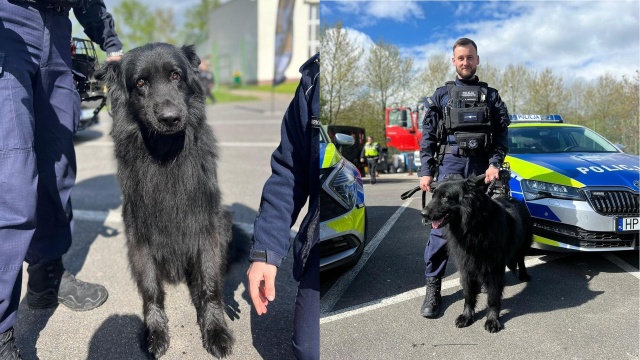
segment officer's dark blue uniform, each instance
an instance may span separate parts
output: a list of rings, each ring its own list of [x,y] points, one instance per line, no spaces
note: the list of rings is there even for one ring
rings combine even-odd
[[[319,228],[319,114],[320,110],[319,93],[319,81],[320,59],[318,53],[305,63],[300,69],[302,76],[294,98],[284,115],[281,131],[281,141],[279,146],[274,152],[271,160],[272,174],[265,184],[257,217],[255,221],[250,261],[263,261],[278,266],[289,251],[290,244],[289,237],[290,231],[308,197],[309,208],[293,244],[294,263],[293,274],[299,285],[295,303],[293,345],[294,354],[299,359],[319,359],[319,301]]]
[[[68,17],[71,5],[41,0],[0,0],[0,107],[2,114],[0,122],[0,333],[7,331],[15,324],[21,289],[22,264],[25,259],[30,265],[44,263],[61,258],[69,249],[72,237],[73,219],[70,197],[76,174],[76,161],[72,136],[78,125],[80,113],[80,97],[75,88],[71,70],[71,23]],[[80,0],[73,5],[75,16],[83,26],[87,35],[107,52],[115,52],[123,48],[114,30],[113,21],[102,0]]]
[[[447,137],[448,146],[441,164],[438,169],[438,177],[435,181],[442,181],[454,175],[458,175],[465,178],[476,175],[484,174],[490,163],[502,163],[508,151],[507,128],[510,122],[506,105],[501,99],[496,89],[488,87],[487,100],[491,123],[491,144],[487,150],[473,156],[458,155],[458,147],[452,134]],[[421,147],[421,169],[418,176],[434,176],[437,161],[434,154],[439,150],[436,145],[438,120],[442,119],[445,108],[449,100],[449,93],[446,86],[438,88],[425,104],[427,111],[423,120],[423,129]],[[431,229],[430,237],[424,255],[426,265],[425,276],[441,278],[444,274],[448,258],[446,247],[446,242],[443,238],[443,233],[441,229]],[[455,81],[455,86],[479,86],[479,81],[477,76],[470,80],[463,80],[457,77]]]

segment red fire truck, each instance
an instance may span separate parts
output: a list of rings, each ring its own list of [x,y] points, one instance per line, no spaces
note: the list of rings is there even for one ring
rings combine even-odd
[[[403,106],[391,107],[386,109],[385,118],[386,144],[388,148],[392,148],[403,154],[404,164],[412,164],[411,169],[407,165],[407,170],[416,170],[419,166],[419,154],[422,131],[421,121],[424,115],[424,107],[421,103],[414,108]]]
[[[420,144],[422,132],[421,125],[421,121],[424,114],[424,106],[420,105],[413,108],[404,106],[390,107],[386,109],[385,118],[386,142],[387,147],[396,149],[400,152],[412,152],[420,149]]]

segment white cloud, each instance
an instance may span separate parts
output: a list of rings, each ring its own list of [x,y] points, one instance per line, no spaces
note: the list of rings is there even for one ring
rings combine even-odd
[[[368,54],[370,49],[375,45],[374,41],[366,34],[360,31],[356,30],[352,28],[343,28],[343,31],[346,31],[350,40],[354,42],[355,45],[364,49],[364,55]]]
[[[639,66],[639,4],[635,1],[625,2],[537,2],[514,3],[509,11],[515,11],[519,14],[505,20],[498,21],[494,20],[477,22],[458,27],[469,32],[468,36],[477,42],[482,61],[498,65],[505,65],[511,63],[524,63],[538,71],[548,67],[564,78],[581,77],[589,81],[607,72],[615,76],[627,75],[632,77]],[[451,44],[456,40],[450,39]]]

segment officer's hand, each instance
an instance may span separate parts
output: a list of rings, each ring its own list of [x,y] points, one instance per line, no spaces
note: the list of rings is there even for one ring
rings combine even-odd
[[[360,161],[363,162],[364,162],[364,158],[361,158]]]
[[[433,181],[433,177],[431,176],[422,176],[420,179],[420,187],[422,191],[431,192],[431,188],[430,186]]]
[[[275,279],[277,271],[277,266],[265,262],[253,261],[247,272],[249,292],[254,306],[258,315],[261,315],[267,312],[267,306],[270,301],[274,301],[275,297]]]
[[[492,166],[489,166],[485,173],[485,183],[488,184],[493,180],[496,179],[498,179],[499,175],[499,169],[496,168]]]
[[[107,58],[107,62],[116,61],[117,61],[121,60],[122,56],[120,54],[119,56],[115,56],[109,57]]]

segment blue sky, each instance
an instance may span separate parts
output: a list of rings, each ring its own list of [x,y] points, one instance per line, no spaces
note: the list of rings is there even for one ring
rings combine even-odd
[[[639,22],[640,4],[637,0],[625,1],[400,1],[333,1],[321,0],[321,23],[334,24],[340,20],[358,42],[367,47],[380,40],[397,45],[404,55],[413,57],[418,65],[423,64],[426,58],[433,53],[451,54],[451,46],[458,37],[470,37],[479,45],[480,67],[484,62],[500,66],[522,63],[535,70],[541,70],[547,67],[569,82],[578,77],[589,81],[607,73],[619,78],[623,75],[633,76],[640,67],[639,37],[640,29]]]

